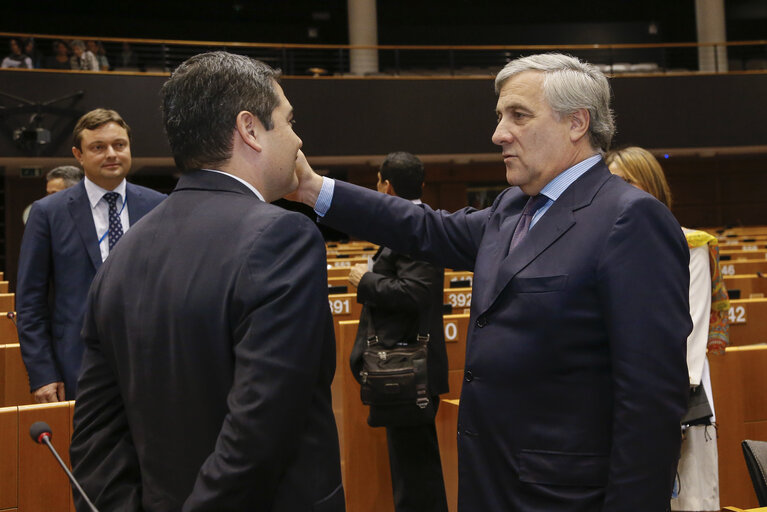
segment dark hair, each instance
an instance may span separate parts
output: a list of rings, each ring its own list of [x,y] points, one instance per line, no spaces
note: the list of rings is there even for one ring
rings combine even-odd
[[[109,109],[97,108],[83,115],[78,121],[73,131],[73,145],[77,148],[81,150],[82,131],[86,129],[90,130],[94,130],[108,123],[113,122],[117,124],[126,130],[130,142],[131,135],[131,131],[129,126],[120,115],[118,112]]]
[[[424,167],[419,158],[412,154],[407,152],[393,152],[388,155],[382,164],[380,169],[381,181],[388,180],[392,185],[397,196],[411,200],[420,198],[422,194],[422,185],[424,181]]]
[[[232,135],[236,125],[236,116],[244,110],[254,114],[268,131],[272,128],[272,112],[280,102],[275,88],[280,72],[257,60],[221,51],[216,51],[193,56],[181,64],[161,89],[163,119],[166,133],[177,165],[182,172],[203,167],[214,167],[232,157]]]
[[[46,174],[46,181],[50,181],[54,179],[62,179],[69,186],[73,186],[83,179],[84,175],[83,170],[75,166],[68,165],[64,166],[60,166],[53,169]]]
[[[9,45],[9,49],[14,41],[19,49],[21,55],[25,55],[24,50],[25,50],[24,45],[22,39],[15,37],[13,37],[8,40]]]

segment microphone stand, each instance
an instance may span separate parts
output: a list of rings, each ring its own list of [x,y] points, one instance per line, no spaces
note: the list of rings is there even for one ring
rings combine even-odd
[[[49,428],[45,428],[36,438],[32,435],[33,439],[42,444],[43,443],[47,446],[67,475],[72,484],[73,484],[90,508],[91,512],[99,512],[75,478],[57,452],[50,441],[51,433]],[[38,422],[32,425],[32,430],[39,426],[38,424],[43,422]],[[43,423],[44,428],[48,426]]]

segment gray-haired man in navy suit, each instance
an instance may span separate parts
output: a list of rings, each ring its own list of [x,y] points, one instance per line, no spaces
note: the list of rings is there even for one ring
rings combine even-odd
[[[668,508],[680,445],[679,425],[687,403],[686,339],[691,329],[688,301],[689,252],[679,224],[661,202],[610,173],[602,158],[614,133],[608,80],[596,67],[564,54],[528,55],[510,62],[496,77],[498,122],[492,139],[501,149],[509,187],[485,210],[466,208],[450,214],[318,176],[301,160],[298,197],[317,211],[334,228],[447,267],[474,271],[471,317],[458,421],[459,505],[460,512],[599,511],[665,512]]]

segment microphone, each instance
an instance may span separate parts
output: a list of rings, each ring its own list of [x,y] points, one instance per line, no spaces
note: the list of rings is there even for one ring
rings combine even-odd
[[[59,455],[53,446],[50,440],[52,436],[52,432],[50,427],[46,422],[38,421],[31,425],[29,433],[33,440],[38,443],[47,445],[50,450],[67,475],[74,486],[75,486],[90,508],[91,512],[98,512],[98,509],[95,507]]]
[[[13,311],[9,311],[11,312],[7,312],[6,316],[13,322],[14,326],[18,327],[17,326],[16,317],[16,313]]]

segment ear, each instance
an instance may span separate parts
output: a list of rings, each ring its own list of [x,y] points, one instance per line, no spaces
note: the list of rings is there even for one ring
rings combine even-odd
[[[262,152],[261,140],[260,142],[259,136],[263,127],[259,120],[251,112],[245,111],[241,111],[236,118],[236,125],[235,136],[239,137],[245,145],[258,152]]]
[[[396,196],[396,193],[393,186],[389,180],[385,180],[384,182],[385,188],[385,194]]]
[[[588,110],[584,108],[578,110],[570,115],[570,136],[572,142],[576,142],[582,138],[583,136],[587,134],[590,123],[590,116]]]
[[[72,153],[78,162],[82,165],[82,152],[76,146],[72,146]]]

